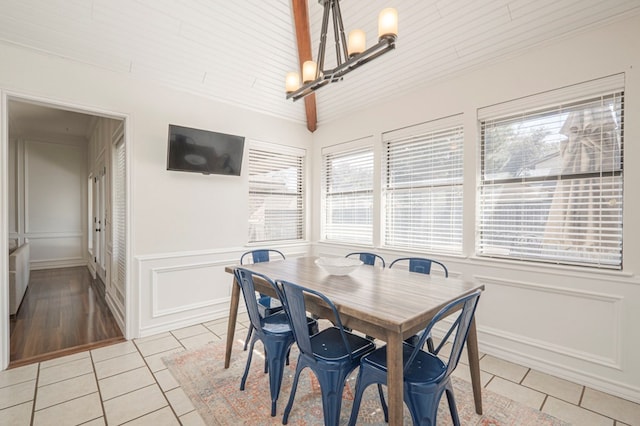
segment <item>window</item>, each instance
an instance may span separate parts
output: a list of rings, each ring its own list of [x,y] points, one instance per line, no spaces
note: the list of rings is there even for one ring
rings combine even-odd
[[[358,142],[344,145],[322,149],[322,158],[323,218],[323,238],[330,241],[365,244],[372,244],[373,204],[373,150],[371,145],[365,146]]]
[[[622,268],[622,224],[624,75],[617,75],[513,101],[479,110],[481,130],[481,173],[479,193],[478,254],[484,256],[618,269]]]
[[[383,168],[384,186],[383,190],[384,222],[384,242],[387,247],[455,253],[462,253],[463,134],[462,115],[458,115],[383,134],[384,155]]]
[[[291,240],[300,240],[304,238],[304,170],[305,150],[264,143],[253,142],[249,152],[249,242],[261,242]]]

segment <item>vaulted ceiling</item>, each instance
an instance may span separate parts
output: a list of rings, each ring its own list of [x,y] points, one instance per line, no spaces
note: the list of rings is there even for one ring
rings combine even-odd
[[[291,0],[0,0],[0,41],[140,78],[221,101],[304,123],[306,119],[304,101],[293,102],[285,99],[284,80],[286,72],[298,69],[298,55]],[[399,35],[396,49],[346,76],[342,82],[321,88],[316,95],[318,126],[354,111],[407,93],[435,81],[476,68],[580,31],[640,13],[640,0],[341,0],[341,7],[346,32],[357,27],[366,31],[368,46],[377,41],[377,15],[384,7],[396,7],[399,17]],[[308,0],[309,24],[313,57],[317,55],[322,9],[317,0]],[[328,40],[327,66],[332,67],[333,42]],[[3,62],[2,66],[20,66]]]

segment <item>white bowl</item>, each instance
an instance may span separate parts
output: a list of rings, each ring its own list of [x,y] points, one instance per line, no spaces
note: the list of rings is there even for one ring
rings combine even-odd
[[[322,257],[315,260],[315,264],[322,268],[328,273],[332,275],[346,275],[352,272],[364,263],[357,259],[350,258],[332,257]]]

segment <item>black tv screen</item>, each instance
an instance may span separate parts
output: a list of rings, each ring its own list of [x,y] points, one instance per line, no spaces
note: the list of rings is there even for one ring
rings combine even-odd
[[[219,174],[240,176],[242,163],[245,137],[239,136],[173,125],[169,125],[169,134],[167,170],[194,172],[205,174]]]

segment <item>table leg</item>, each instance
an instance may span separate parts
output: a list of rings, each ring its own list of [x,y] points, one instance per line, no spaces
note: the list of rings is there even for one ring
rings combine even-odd
[[[402,346],[403,342],[399,334],[389,332],[387,339],[387,365],[388,369],[387,373],[389,420],[389,425],[403,425],[403,353]]]
[[[237,317],[240,294],[240,287],[234,276],[230,303],[228,323],[226,345],[224,365],[224,369],[229,368],[231,355],[233,344]]]
[[[482,386],[480,377],[479,354],[476,327],[475,318],[473,318],[467,336],[467,348],[473,393],[476,411],[477,414],[482,414],[483,411],[482,406],[482,396],[481,392]]]

